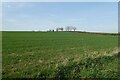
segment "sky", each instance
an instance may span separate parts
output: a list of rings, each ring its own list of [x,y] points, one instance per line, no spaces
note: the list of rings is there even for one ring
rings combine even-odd
[[[3,16],[2,22],[3,28],[1,28],[5,31],[30,31],[36,30],[45,31],[50,29],[54,29],[58,27],[62,27],[64,28],[67,26],[74,26],[80,31],[100,32],[110,32],[117,33],[118,31],[118,3],[116,2],[3,2],[2,7],[2,14],[3,12],[2,18]]]
[[[119,0],[0,0],[3,2],[119,2]]]

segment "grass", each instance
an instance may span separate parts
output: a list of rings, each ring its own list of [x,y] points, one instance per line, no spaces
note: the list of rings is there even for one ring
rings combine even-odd
[[[0,69],[0,79],[2,79],[2,32],[0,30],[0,66],[1,64]]]
[[[2,77],[5,78],[46,78],[44,79],[52,78],[56,79],[58,78],[62,78],[62,80],[66,79],[67,78],[73,79],[74,78],[117,78],[118,72],[117,68],[118,66],[118,57],[117,59],[118,51],[118,37],[116,36],[106,35],[86,34],[74,32],[3,32],[2,35],[2,56],[3,64],[2,73]]]

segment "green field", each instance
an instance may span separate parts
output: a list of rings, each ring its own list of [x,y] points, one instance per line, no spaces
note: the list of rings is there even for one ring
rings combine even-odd
[[[118,52],[118,38],[117,36],[105,35],[89,34],[85,34],[76,32],[3,32],[2,35],[2,77],[5,78],[44,78],[48,79],[49,78],[53,78],[57,79],[58,78],[62,78],[62,80],[67,79],[71,80],[77,78],[117,78],[118,76],[118,56],[117,58]]]

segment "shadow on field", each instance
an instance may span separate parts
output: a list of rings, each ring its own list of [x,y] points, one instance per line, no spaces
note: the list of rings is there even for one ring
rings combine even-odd
[[[115,55],[111,56],[104,56],[92,59],[93,58],[87,58],[83,60],[82,60],[79,62],[69,61],[70,62],[66,65],[64,65],[58,66],[57,70],[55,71],[55,75],[54,80],[80,80],[82,78],[88,78],[92,80],[94,79],[92,78],[114,78],[112,79],[116,78],[116,80],[117,80],[118,76],[118,72],[117,70],[113,70],[112,67],[114,67],[108,64],[110,64],[114,65],[115,63],[113,62],[117,62],[118,56],[116,53]],[[39,78],[43,78],[46,79],[50,76],[45,73],[43,73],[39,75]],[[116,65],[117,67],[117,64]]]

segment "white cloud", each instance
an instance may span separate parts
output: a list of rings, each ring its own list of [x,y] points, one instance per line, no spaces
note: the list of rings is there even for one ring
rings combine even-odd
[[[14,19],[7,19],[4,21],[9,22],[13,22],[13,23],[17,21]]]
[[[57,15],[53,14],[48,15],[51,17],[57,17]]]
[[[32,19],[33,17],[32,16],[34,15],[26,14],[21,14],[17,17],[22,18],[26,18],[24,19],[28,18],[26,19]]]
[[[81,19],[77,18],[70,18],[72,19],[68,19],[68,21],[73,22],[81,22],[82,20],[82,22],[87,20],[84,18],[79,18]]]
[[[28,7],[33,7],[34,5],[34,4],[26,2],[5,2],[7,3],[3,3],[4,7],[9,8],[11,8],[14,9],[12,8],[17,9]]]
[[[11,8],[11,5],[7,5],[7,8]]]

